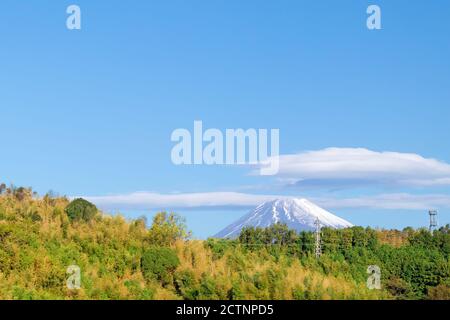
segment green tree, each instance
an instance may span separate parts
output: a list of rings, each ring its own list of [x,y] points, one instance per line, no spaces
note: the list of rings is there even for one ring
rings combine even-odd
[[[198,284],[192,271],[188,270],[179,270],[174,275],[174,285],[177,293],[187,300],[194,300],[198,299],[199,291]]]
[[[71,221],[78,221],[82,220],[85,221],[90,221],[96,215],[98,211],[95,205],[86,200],[82,199],[83,198],[79,198],[74,200],[66,207],[65,211],[67,215]]]
[[[159,212],[153,219],[153,223],[149,230],[148,234],[148,238],[149,242],[153,245],[165,246],[169,246],[178,240],[185,240],[189,239],[190,235],[186,228],[185,219],[174,213]]]
[[[142,256],[141,261],[141,269],[145,279],[148,281],[152,280],[156,280],[160,281],[164,284],[170,283],[174,272],[180,263],[179,259],[175,251],[172,249],[164,247],[153,247],[146,250]]]

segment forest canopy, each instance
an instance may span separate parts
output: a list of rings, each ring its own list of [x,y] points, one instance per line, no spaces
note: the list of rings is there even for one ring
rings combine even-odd
[[[425,229],[381,230],[358,227],[338,230],[322,229],[322,255],[317,259],[314,254],[314,235],[309,232],[298,233],[283,225],[275,225],[267,229],[253,228],[244,229],[238,238],[233,240],[222,239],[192,240],[183,218],[177,214],[162,212],[155,215],[151,224],[144,218],[129,221],[120,215],[110,216],[98,210],[94,205],[83,199],[70,200],[50,193],[41,198],[29,188],[0,185],[0,299],[251,299],[450,299],[450,229],[448,225],[432,233]],[[380,266],[381,274],[381,290],[370,290],[366,284],[368,277],[367,268],[372,265]],[[81,287],[76,290],[67,288],[68,268],[72,265],[79,266],[81,273]]]

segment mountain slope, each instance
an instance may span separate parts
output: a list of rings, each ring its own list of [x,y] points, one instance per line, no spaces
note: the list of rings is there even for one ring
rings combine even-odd
[[[299,231],[309,231],[314,230],[317,218],[323,227],[340,228],[352,227],[353,225],[349,222],[336,216],[305,199],[300,199],[292,198],[290,199],[279,199],[263,203],[249,213],[227,227],[214,236],[218,238],[234,238],[238,236],[243,227],[258,227],[265,228],[277,223],[281,223],[285,224],[290,228]]]

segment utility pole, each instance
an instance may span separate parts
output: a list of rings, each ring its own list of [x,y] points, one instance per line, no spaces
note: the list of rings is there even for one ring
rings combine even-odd
[[[431,210],[429,211],[430,221],[429,230],[432,234],[435,230],[437,230],[438,225],[437,220],[437,211],[435,210]]]
[[[315,254],[316,258],[320,258],[321,254],[322,256],[321,238],[321,225],[319,219],[317,218],[315,222],[316,229],[315,232]]]

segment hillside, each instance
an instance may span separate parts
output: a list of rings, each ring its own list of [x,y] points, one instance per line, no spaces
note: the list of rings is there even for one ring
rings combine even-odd
[[[82,201],[70,203],[66,198],[49,195],[39,198],[26,188],[0,188],[0,299],[426,299],[430,298],[450,299],[449,266],[450,240],[448,227],[432,235],[424,230],[397,231],[405,235],[404,240],[394,246],[386,243],[390,237],[385,237],[380,241],[385,232],[355,227],[341,230],[323,229],[324,253],[318,261],[313,254],[313,235],[308,232],[297,233],[280,224],[267,229],[244,229],[237,240],[210,239],[206,241],[191,241],[182,219],[174,214],[158,213],[148,228],[145,219],[127,221],[122,217],[105,215]],[[366,288],[367,267],[374,264],[382,268],[382,290],[370,290]],[[67,267],[77,265],[81,271],[81,289],[70,290],[66,284],[68,278]]]

